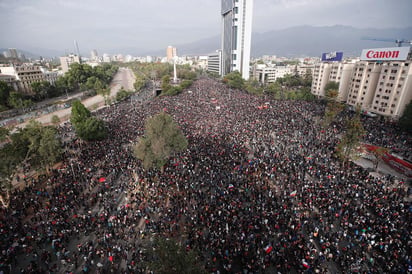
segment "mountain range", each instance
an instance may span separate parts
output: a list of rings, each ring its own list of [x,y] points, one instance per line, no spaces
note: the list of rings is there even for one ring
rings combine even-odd
[[[345,56],[359,56],[362,50],[366,48],[392,47],[396,46],[395,40],[399,39],[412,40],[412,27],[403,28],[381,29],[363,29],[347,26],[336,25],[336,26],[321,27],[309,26],[300,26],[260,33],[252,33],[251,56],[256,57],[264,55],[274,55],[288,57],[320,56],[322,52],[343,51]],[[220,48],[220,35],[200,40],[189,44],[175,45],[179,55],[197,55],[208,54],[213,52]],[[145,55],[154,55],[163,56],[165,53],[165,48],[160,50],[145,52]],[[365,40],[367,39],[387,40],[387,41]]]
[[[340,25],[319,27],[305,25],[270,31],[262,33],[252,33],[252,40],[251,53],[252,57],[258,57],[264,55],[271,55],[291,57],[320,56],[322,52],[343,51],[345,56],[359,56],[362,50],[366,48],[392,47],[396,46],[395,40],[399,39],[412,40],[412,27],[383,29],[367,28],[358,28]],[[185,44],[173,45],[177,48],[179,56],[190,55],[206,55],[214,52],[220,48],[220,35],[211,37]],[[148,55],[157,56],[165,56],[166,52],[163,48],[148,50],[130,47],[124,48],[112,49],[110,53],[114,54],[121,53],[124,55],[129,54],[136,56],[144,56]],[[27,56],[45,56],[50,57],[62,55],[57,50],[35,49],[27,49],[26,51],[20,50]],[[83,52],[82,56],[89,56],[89,53],[85,54]],[[33,52],[28,54],[27,50]],[[410,44],[404,44],[405,47]]]

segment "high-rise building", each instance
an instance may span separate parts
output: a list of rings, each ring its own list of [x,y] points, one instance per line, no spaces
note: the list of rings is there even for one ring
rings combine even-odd
[[[177,49],[175,47],[169,46],[168,45],[166,52],[167,61],[169,62],[173,60],[173,58],[177,56]]]
[[[249,79],[250,70],[249,65],[250,59],[252,26],[253,4],[253,0],[222,0],[221,4],[222,28],[221,46],[222,52],[222,59],[221,63],[222,69],[222,75],[225,75],[233,71],[239,71],[244,79]]]

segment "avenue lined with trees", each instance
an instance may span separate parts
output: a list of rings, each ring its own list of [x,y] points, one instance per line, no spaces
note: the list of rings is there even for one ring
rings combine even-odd
[[[105,95],[109,90],[109,85],[118,69],[118,66],[110,64],[105,64],[101,66],[91,67],[90,65],[75,63],[71,65],[70,69],[65,75],[58,78],[55,85],[51,85],[48,81],[32,82],[32,94],[23,94],[17,91],[15,91],[4,82],[0,80],[0,111],[4,111],[10,109],[16,109],[29,108],[35,103],[48,99],[74,92],[83,91],[88,91],[88,95],[91,96],[98,94]]]

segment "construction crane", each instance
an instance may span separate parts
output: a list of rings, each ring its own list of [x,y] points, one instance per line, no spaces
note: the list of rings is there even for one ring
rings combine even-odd
[[[412,45],[412,40],[398,39],[389,39],[383,38],[385,39],[375,38],[364,38],[361,40],[368,40],[377,41],[388,42],[392,42],[396,43],[397,46],[400,47],[403,45],[401,44],[407,43],[411,45]]]

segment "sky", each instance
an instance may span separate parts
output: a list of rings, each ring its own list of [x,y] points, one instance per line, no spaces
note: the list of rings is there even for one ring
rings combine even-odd
[[[165,48],[169,45],[184,44],[219,35],[221,30],[220,8],[221,0],[56,0],[0,0],[0,48],[13,48],[30,50],[43,49],[54,50],[62,54],[74,52],[74,39],[78,43],[81,52],[89,52],[96,48],[99,54],[106,52],[113,53],[135,49],[142,51]],[[262,32],[302,25],[325,26],[344,25],[362,28],[400,28],[412,26],[412,0],[254,0],[253,32]]]

